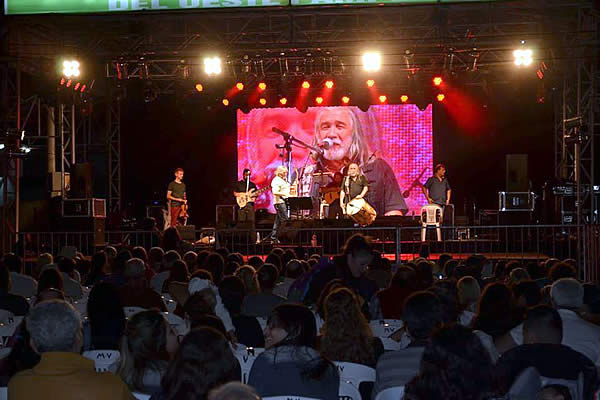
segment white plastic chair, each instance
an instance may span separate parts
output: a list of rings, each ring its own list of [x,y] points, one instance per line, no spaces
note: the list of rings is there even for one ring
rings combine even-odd
[[[427,227],[433,226],[436,228],[437,238],[438,241],[441,241],[441,230],[440,225],[443,219],[443,211],[442,207],[436,204],[429,204],[421,207],[421,223],[422,227],[421,232],[421,241],[424,242],[426,238],[426,233]]]
[[[96,372],[108,372],[117,373],[120,361],[120,352],[115,350],[94,350],[92,351],[87,351],[82,354],[84,357],[94,361],[95,367]]]
[[[334,361],[333,363],[335,364],[338,370],[341,380],[345,381],[350,383],[358,389],[362,382],[375,382],[376,378],[376,369],[360,364],[348,362],[344,362]]]
[[[404,394],[404,386],[396,386],[398,387],[394,387],[388,388],[378,393],[374,400],[398,400],[403,398]]]
[[[129,318],[135,314],[139,313],[140,312],[147,311],[147,309],[141,307],[131,306],[125,306],[123,308],[126,318]]]
[[[381,338],[387,338],[395,332],[403,327],[403,321],[395,319],[383,319],[381,320],[373,320],[369,322],[372,331],[374,336]]]
[[[189,326],[184,319],[173,313],[167,312],[163,312],[167,320],[179,338],[180,337],[184,336],[190,331]]]
[[[133,397],[139,400],[149,400],[151,397],[151,395],[136,392],[132,392]]]
[[[256,318],[260,325],[263,332],[267,325],[267,319],[262,317],[256,317]]]
[[[7,400],[8,398],[8,396],[7,387],[0,387],[0,400]]]
[[[361,395],[358,389],[350,383],[344,381],[340,381],[339,390],[339,400],[361,400]]]
[[[0,309],[0,323],[11,323],[14,318],[14,314],[8,310]]]
[[[72,303],[73,307],[77,310],[82,318],[88,317],[87,316],[87,299],[82,299],[75,301]]]
[[[242,376],[242,383],[246,384],[248,380],[251,369],[254,362],[260,353],[264,352],[265,348],[257,348],[249,347],[241,350],[235,351],[234,350],[234,354],[238,360],[241,368]]]
[[[174,312],[177,306],[177,304],[168,293],[164,293],[161,297],[162,297],[163,301],[164,302],[168,312],[170,313]]]
[[[20,325],[24,317],[22,316],[16,316],[9,320],[5,323],[0,323],[0,347],[5,347],[10,339],[14,334]]]

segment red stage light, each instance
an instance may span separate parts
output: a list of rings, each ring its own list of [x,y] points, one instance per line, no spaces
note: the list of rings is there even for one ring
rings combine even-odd
[[[366,83],[367,87],[369,87],[369,88],[374,86],[375,85],[375,81],[371,79],[367,80]]]
[[[264,104],[265,106],[267,102],[265,98],[260,98],[259,101],[260,104],[264,106]]]
[[[318,104],[322,104],[323,102],[323,98],[319,96],[320,97],[316,97],[315,100],[315,102]]]
[[[380,95],[379,98],[380,103],[385,103],[387,100],[387,96],[385,95]]]
[[[343,96],[342,99],[341,98],[343,104],[348,104],[350,102],[350,98],[347,96]]]
[[[325,87],[329,89],[333,88],[334,86],[334,82],[331,80],[327,80],[325,83]]]
[[[267,86],[265,82],[260,82],[258,85],[259,90],[263,91],[266,90]]]
[[[445,95],[441,93],[437,95],[436,98],[438,102],[443,102],[445,99]]]
[[[74,89],[76,92],[79,88],[81,84],[79,83],[81,82],[77,82],[75,86],[74,85]]]
[[[229,104],[229,100],[225,98],[225,99],[222,100],[222,104],[227,107]]]
[[[281,105],[286,105],[287,103],[287,98],[284,97],[279,100],[279,101]]]
[[[200,93],[201,92],[202,92],[204,88],[203,89],[203,85],[199,83],[198,82],[195,86],[195,90]]]
[[[406,103],[408,101],[409,97],[406,95],[402,95],[400,98],[401,102]]]
[[[307,81],[303,81],[302,84],[302,88],[305,89],[309,89],[310,87],[310,83]]]
[[[244,84],[242,82],[238,82],[237,84],[236,82],[236,88],[240,91],[242,91],[244,88]]]
[[[72,83],[72,80],[68,80],[66,84],[66,87],[70,87]]]
[[[442,77],[438,76],[437,76],[433,78],[433,84],[436,86],[440,86],[443,82],[443,81]]]
[[[61,78],[60,85],[64,85],[66,82],[65,78]]]
[[[81,87],[80,92],[83,93],[86,89],[86,84],[83,84]]]

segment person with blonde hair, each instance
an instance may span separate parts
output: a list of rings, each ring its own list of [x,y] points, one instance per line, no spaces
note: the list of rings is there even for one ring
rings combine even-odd
[[[464,276],[457,283],[457,293],[460,311],[459,318],[459,323],[465,326],[470,326],[472,320],[475,314],[477,303],[481,294],[481,289],[477,280],[470,276]]]

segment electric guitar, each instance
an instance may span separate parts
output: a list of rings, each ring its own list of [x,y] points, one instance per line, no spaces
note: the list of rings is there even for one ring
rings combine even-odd
[[[241,208],[245,207],[248,203],[255,200],[258,196],[264,192],[268,191],[271,188],[268,186],[259,190],[251,189],[249,191],[238,196],[236,196],[236,201],[239,207]]]

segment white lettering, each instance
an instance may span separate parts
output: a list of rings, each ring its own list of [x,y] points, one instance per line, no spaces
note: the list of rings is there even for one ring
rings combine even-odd
[[[131,0],[131,9],[134,10],[138,10],[147,9],[149,8],[148,1],[146,0]]]
[[[179,3],[180,7],[183,8],[195,8],[199,7],[200,3],[200,0],[180,0]]]
[[[161,6],[160,4],[160,0],[151,0],[151,8],[154,9],[166,9],[169,7],[167,6]]]
[[[108,5],[109,11],[124,11],[128,10],[128,0],[109,0]]]

